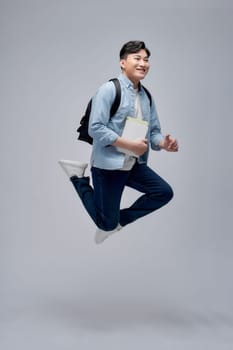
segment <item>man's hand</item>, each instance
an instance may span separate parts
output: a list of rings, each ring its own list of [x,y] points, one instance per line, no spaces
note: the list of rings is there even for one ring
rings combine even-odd
[[[130,144],[129,150],[133,152],[135,154],[139,156],[143,155],[147,150],[148,145],[147,143],[147,139],[137,139],[132,141],[131,142],[131,146]]]
[[[159,146],[160,148],[170,152],[177,152],[178,150],[178,143],[176,139],[171,137],[169,134],[167,134],[164,139],[160,142]]]
[[[116,147],[124,148],[132,152],[138,156],[140,156],[144,154],[147,150],[148,146],[147,139],[140,139],[132,140],[126,139],[122,137],[118,137],[117,139],[112,145]]]

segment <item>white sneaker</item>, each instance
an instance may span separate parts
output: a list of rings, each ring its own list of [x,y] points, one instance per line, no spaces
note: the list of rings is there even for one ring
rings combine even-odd
[[[88,165],[87,163],[82,163],[78,161],[63,160],[57,161],[70,179],[72,176],[83,177],[86,169]]]
[[[119,223],[118,225],[114,230],[110,231],[106,231],[99,229],[96,230],[95,238],[95,242],[96,244],[100,244],[101,243],[111,235],[116,232],[122,229],[122,227]]]

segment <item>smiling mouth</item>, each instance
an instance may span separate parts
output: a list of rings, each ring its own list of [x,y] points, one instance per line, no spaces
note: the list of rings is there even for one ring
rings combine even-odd
[[[144,69],[135,69],[139,72],[145,74],[146,72],[146,70]]]

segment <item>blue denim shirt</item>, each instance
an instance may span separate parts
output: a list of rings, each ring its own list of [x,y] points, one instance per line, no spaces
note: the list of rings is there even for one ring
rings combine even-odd
[[[135,113],[134,109],[135,101],[135,93],[133,84],[125,75],[121,74],[118,78],[121,85],[121,100],[120,105],[115,115],[111,119],[109,116],[111,107],[115,97],[116,92],[113,82],[106,82],[98,89],[92,101],[92,106],[89,124],[89,133],[93,139],[93,145],[91,159],[91,165],[103,169],[121,169],[123,166],[125,155],[117,150],[112,144],[114,143],[119,136],[121,136],[124,128],[126,117],[130,116],[134,117]],[[163,138],[154,100],[152,99],[152,103],[151,107],[148,97],[143,88],[139,88],[139,93],[143,120],[147,121],[149,126],[147,136],[148,142],[153,150],[160,150],[158,145]],[[137,159],[139,163],[147,163],[149,148],[149,146],[147,152]]]

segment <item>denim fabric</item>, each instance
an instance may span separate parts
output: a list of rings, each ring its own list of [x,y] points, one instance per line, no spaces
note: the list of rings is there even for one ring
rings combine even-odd
[[[156,210],[168,203],[173,198],[173,191],[169,184],[145,164],[136,163],[130,171],[112,170],[100,169],[92,166],[92,176],[94,189],[90,186],[88,177],[80,178],[74,176],[70,179],[81,199],[87,211],[98,228],[108,231],[115,229],[118,224],[124,226]],[[142,193],[142,195],[128,208],[120,209],[121,198],[125,185]]]
[[[133,84],[127,77],[122,74],[118,78],[121,85],[121,102],[117,112],[111,119],[109,117],[110,109],[115,97],[115,90],[113,82],[107,82],[100,87],[93,98],[89,126],[89,133],[93,139],[93,145],[91,159],[91,166],[103,169],[121,169],[123,166],[125,155],[117,150],[115,146],[111,146],[116,140],[118,136],[121,136],[124,128],[125,122],[127,116],[135,117],[135,100],[136,96]],[[150,107],[149,99],[143,88],[142,89],[139,84],[139,95],[141,108],[143,119],[148,122],[149,128],[147,136],[148,142],[153,150],[160,150],[158,145],[163,138],[154,100],[152,98],[152,106]],[[148,151],[142,156],[138,160],[139,163],[146,163],[148,158],[149,146]]]

